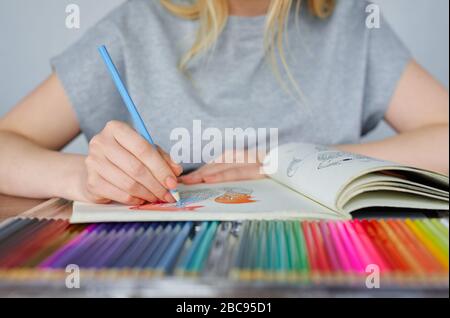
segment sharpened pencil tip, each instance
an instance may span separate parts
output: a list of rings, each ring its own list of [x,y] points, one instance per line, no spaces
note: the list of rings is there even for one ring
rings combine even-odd
[[[171,192],[171,194],[176,201],[176,202],[180,202],[181,199],[178,191],[174,190],[169,191]]]

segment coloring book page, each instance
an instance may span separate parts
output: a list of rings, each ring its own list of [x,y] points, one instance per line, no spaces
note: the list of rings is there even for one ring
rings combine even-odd
[[[127,206],[116,204],[100,205],[75,202],[71,221],[73,223],[103,222],[142,221],[175,221],[196,220],[201,221],[216,220],[220,221],[258,219],[337,218],[338,214],[323,206],[270,179],[262,179],[264,180],[235,182],[211,185],[202,184],[192,186],[180,185],[178,189],[182,200],[178,203],[164,203],[146,204],[139,206]]]
[[[309,144],[294,143],[281,146],[273,150],[278,152],[276,156],[271,153],[266,157],[264,164],[269,166],[275,157],[278,161],[278,168],[275,174],[270,175],[270,177],[304,195],[316,201],[320,202],[331,209],[336,210],[336,200],[340,193],[350,181],[370,172],[400,166],[389,162],[378,160],[363,156],[344,152],[331,148]]]

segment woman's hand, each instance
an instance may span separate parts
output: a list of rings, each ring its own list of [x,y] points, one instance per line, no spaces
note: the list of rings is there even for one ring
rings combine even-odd
[[[151,145],[132,128],[125,123],[111,120],[105,127],[102,132],[94,137],[89,143],[89,154],[85,161],[87,173],[85,177],[85,196],[86,200],[98,203],[106,203],[114,201],[129,205],[139,205],[146,201],[151,202],[161,201],[168,202],[175,202],[169,190],[177,188],[177,178],[182,172],[182,167],[173,162],[168,154],[159,148]]]
[[[179,181],[185,184],[214,183],[247,180],[262,179],[266,177],[261,171],[261,163],[246,151],[242,152],[233,152],[230,157],[228,152],[218,158],[195,171],[179,178]],[[237,160],[237,158],[242,158],[245,160]],[[222,163],[230,161],[232,163]]]

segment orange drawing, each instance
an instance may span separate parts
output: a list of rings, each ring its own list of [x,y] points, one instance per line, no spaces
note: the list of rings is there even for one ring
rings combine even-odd
[[[163,202],[149,203],[139,206],[134,206],[130,208],[131,210],[148,211],[186,212],[193,212],[205,207],[202,205],[197,205],[203,202],[212,201],[216,203],[225,204],[244,204],[256,202],[251,195],[253,191],[248,189],[240,188],[223,188],[219,189],[201,189],[181,192],[181,201],[177,203],[167,203]]]
[[[257,201],[253,200],[250,194],[240,193],[231,192],[227,192],[221,196],[217,197],[214,202],[225,204],[239,204],[252,203]]]

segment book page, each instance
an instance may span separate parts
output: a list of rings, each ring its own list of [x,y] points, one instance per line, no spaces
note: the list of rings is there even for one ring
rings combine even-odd
[[[372,207],[387,207],[404,208],[430,210],[447,211],[449,210],[449,203],[441,200],[434,199],[424,196],[402,191],[374,191],[372,192],[367,192],[360,195],[356,196],[349,201],[344,208],[350,213],[363,208]]]
[[[105,205],[88,204],[75,202],[71,223],[145,221],[210,221],[251,220],[298,219],[326,219],[341,218],[338,214],[315,202],[270,179],[253,181],[247,181],[209,185],[202,184],[191,186],[181,185],[178,189],[181,196],[181,202],[176,204],[161,203],[157,204],[147,204],[140,206],[126,206],[117,204]]]
[[[268,171],[273,170],[273,166],[278,162],[278,168],[275,173],[270,175],[270,177],[304,195],[334,210],[338,210],[336,204],[338,196],[345,186],[352,180],[368,172],[387,167],[394,167],[398,165],[389,162],[378,160],[363,156],[344,152],[331,148],[309,144],[296,143],[283,145],[271,151],[264,161],[264,169],[270,167]]]

